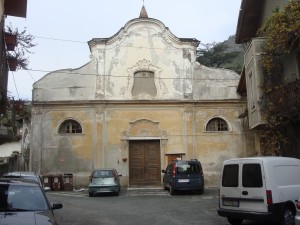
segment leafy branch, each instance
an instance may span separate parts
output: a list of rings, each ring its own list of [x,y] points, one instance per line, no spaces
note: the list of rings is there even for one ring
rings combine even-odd
[[[290,92],[286,91],[277,92],[284,89],[281,82],[284,77],[284,70],[282,62],[282,57],[300,48],[300,0],[291,0],[284,8],[281,12],[278,7],[274,10],[272,16],[268,17],[258,31],[257,35],[260,36],[266,37],[266,41],[263,49],[264,53],[262,56],[261,61],[264,74],[264,86],[263,84],[265,110],[268,123],[267,129],[262,136],[262,147],[265,151],[264,154],[269,155],[279,154],[280,144],[285,143],[288,141],[284,136],[282,131],[292,118],[287,114],[284,115],[276,113],[281,105],[281,108],[284,104],[285,99],[289,99]],[[299,88],[299,82],[293,84],[295,88]]]
[[[15,57],[17,60],[18,64],[17,68],[20,69],[28,69],[29,61],[27,56],[26,58],[26,54],[32,54],[34,53],[30,50],[38,44],[34,43],[33,42],[35,38],[35,37],[30,34],[28,34],[26,29],[25,27],[23,31],[21,31],[20,32],[18,28],[13,28],[11,24],[10,25],[6,27],[6,32],[11,34],[16,35],[17,45],[14,51],[10,52],[7,53],[9,58],[10,57]]]
[[[197,60],[199,63],[208,67],[223,68],[234,70],[235,72],[240,73],[242,69],[242,67],[243,51],[237,46],[233,46],[236,48],[232,48],[230,45],[234,36],[230,36],[228,40],[223,42],[217,43],[216,42],[205,44],[201,44],[201,46],[197,51]]]

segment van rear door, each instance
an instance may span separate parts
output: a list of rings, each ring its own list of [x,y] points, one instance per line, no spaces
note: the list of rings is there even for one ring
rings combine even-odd
[[[220,199],[220,208],[230,209],[231,208],[238,208],[240,204],[241,191],[239,185],[239,167],[240,167],[238,163],[231,163],[227,164],[226,161],[224,164],[222,173],[221,178]]]
[[[266,196],[265,185],[264,177],[262,176],[263,170],[262,161],[258,160],[246,159],[241,159],[237,160],[228,160],[224,165],[221,179],[220,198],[220,208],[236,210],[240,210],[251,211],[254,209],[259,212],[267,212]]]
[[[242,170],[240,171],[241,177],[240,182],[241,190],[240,204],[239,206],[241,210],[251,210],[255,209],[255,211],[260,212],[267,212],[268,210],[266,202],[266,196],[267,196],[265,184],[264,170],[262,160],[250,160],[244,159],[240,169]]]
[[[198,189],[202,187],[203,185],[203,175],[201,166],[199,162],[189,161],[178,161],[176,167],[176,179],[177,179],[176,183],[176,187],[179,188],[183,188]]]

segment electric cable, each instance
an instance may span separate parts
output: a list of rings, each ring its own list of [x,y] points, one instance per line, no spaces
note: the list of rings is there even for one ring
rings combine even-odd
[[[93,76],[97,76],[118,78],[126,78],[131,77],[129,78],[134,78],[134,76],[117,75],[105,74],[87,73],[70,72],[70,70],[77,70],[75,69],[63,69],[51,71],[44,70],[38,69],[26,69],[33,72],[53,73],[69,74],[80,75],[84,75],[89,76],[87,75]],[[193,78],[181,77],[170,78],[168,77],[157,77],[154,79],[167,80],[207,80],[224,81],[239,80],[239,78],[233,79],[235,78],[199,78],[191,77]],[[148,77],[139,77],[137,78],[142,78],[149,79]],[[25,69],[19,69],[22,70],[27,70]]]
[[[17,87],[14,76],[14,73],[11,71],[14,83],[16,91],[18,98],[19,99],[20,99]]]

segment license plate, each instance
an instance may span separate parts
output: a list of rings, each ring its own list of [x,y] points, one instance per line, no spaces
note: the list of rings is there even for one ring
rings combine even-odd
[[[106,192],[110,190],[107,188],[98,188],[97,191],[100,192]]]
[[[239,207],[239,201],[225,200],[223,200],[223,204],[224,206]]]
[[[178,183],[188,183],[189,181],[189,179],[178,179]]]

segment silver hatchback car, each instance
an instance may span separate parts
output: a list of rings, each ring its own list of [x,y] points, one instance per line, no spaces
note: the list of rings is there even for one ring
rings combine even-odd
[[[105,193],[112,193],[117,196],[119,195],[120,189],[120,178],[118,177],[122,176],[117,173],[116,169],[113,168],[109,169],[94,169],[90,177],[90,182],[88,187],[89,197],[95,196],[96,194]]]

